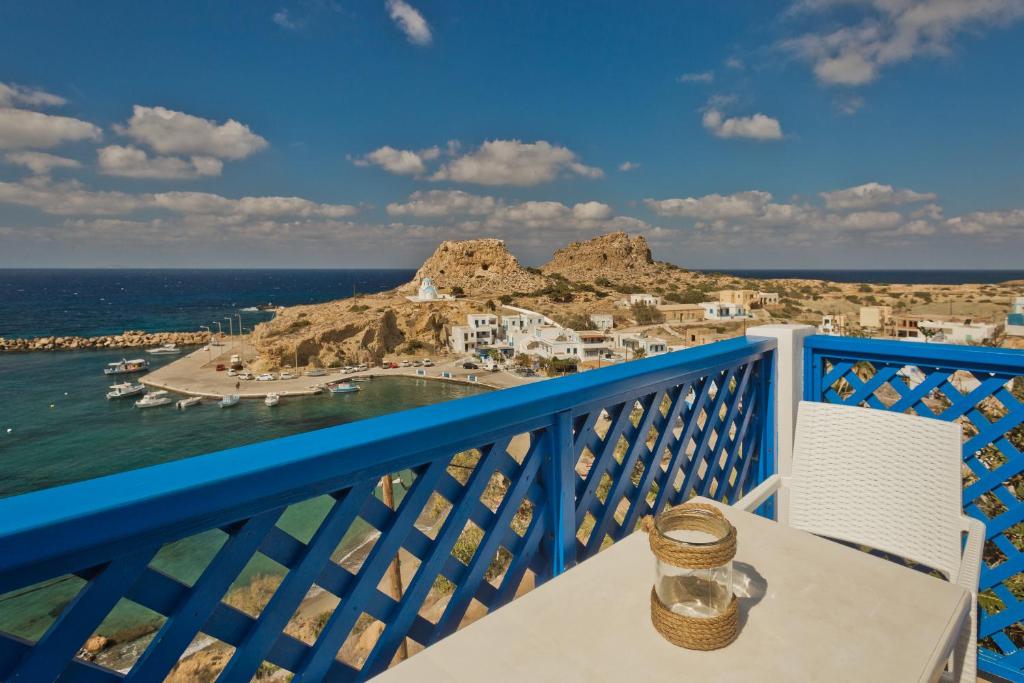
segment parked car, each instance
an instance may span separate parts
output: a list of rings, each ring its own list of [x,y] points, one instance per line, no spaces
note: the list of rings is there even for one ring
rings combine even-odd
[[[419,367],[423,366],[423,361],[419,360],[416,360],[412,362],[413,367]]]
[[[404,360],[402,361],[401,362],[401,367],[409,367],[411,364],[412,363],[408,360]]]
[[[433,367],[434,364],[431,359],[428,358],[423,360],[422,365],[425,367]]]
[[[279,374],[279,380],[288,380],[295,379],[296,376],[290,372],[283,372]]]
[[[229,376],[235,376],[238,374],[235,368],[234,369],[233,367],[228,369],[227,374]]]
[[[242,380],[254,380],[254,375],[250,371],[245,371],[238,374],[238,378]]]
[[[469,370],[475,370],[479,369],[479,367],[476,363],[470,362],[464,362],[462,365],[463,368]]]
[[[273,374],[269,373],[264,373],[256,377],[256,381],[273,381],[275,378]]]
[[[217,364],[215,369],[217,370],[215,371],[224,371],[228,368],[223,364]]]

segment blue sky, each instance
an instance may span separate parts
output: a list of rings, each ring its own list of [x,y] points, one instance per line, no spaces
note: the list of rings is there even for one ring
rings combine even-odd
[[[658,258],[697,268],[1020,268],[1024,222],[1024,96],[1019,70],[1024,60],[1024,0],[797,0],[793,2],[456,2],[397,0],[195,3],[98,2],[5,3],[0,14],[0,266],[414,266],[443,239],[502,237],[525,263],[539,263],[564,243],[617,229],[647,236]]]

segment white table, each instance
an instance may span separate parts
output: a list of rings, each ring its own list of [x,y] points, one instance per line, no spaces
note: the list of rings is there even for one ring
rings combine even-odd
[[[723,681],[936,681],[969,613],[969,592],[953,584],[727,506],[720,506],[738,531],[737,569],[763,588],[761,597],[740,600],[741,632],[731,646],[712,652],[689,651],[669,644],[651,627],[648,597],[654,576],[654,562],[645,533],[636,533],[526,595],[407,660],[375,679],[384,682],[466,681],[638,682]]]

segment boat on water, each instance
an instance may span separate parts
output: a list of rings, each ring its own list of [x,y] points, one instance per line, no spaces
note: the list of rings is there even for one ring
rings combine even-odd
[[[352,382],[343,382],[339,384],[333,385],[328,389],[331,394],[341,394],[352,393],[360,391],[360,387]]]
[[[224,395],[218,403],[219,407],[224,408],[231,407],[239,403],[241,397],[237,394]]]
[[[147,353],[154,355],[167,355],[178,354],[182,352],[182,349],[178,348],[175,343],[167,343],[158,347],[147,350]]]
[[[140,394],[145,393],[146,388],[143,384],[125,382],[109,386],[111,391],[107,392],[106,397],[108,400],[124,398]]]
[[[170,393],[166,391],[161,390],[149,393],[141,399],[135,402],[134,406],[141,409],[148,408],[152,408],[170,404],[172,400]]]
[[[128,374],[146,371],[149,367],[149,362],[145,359],[122,359],[121,361],[110,363],[104,369],[104,374],[109,375]]]
[[[349,381],[356,382],[367,382],[372,381],[373,377],[371,376],[357,376],[359,377],[354,377]]]
[[[305,375],[309,377],[316,377],[325,376],[328,374],[326,369],[320,368],[315,368],[305,372]]]
[[[180,410],[184,410],[192,406],[200,404],[202,400],[202,397],[196,396],[192,396],[182,399],[178,400],[176,403],[176,408]]]
[[[265,396],[264,402],[266,406],[271,407],[277,406],[280,402],[280,395],[276,393],[270,393]]]

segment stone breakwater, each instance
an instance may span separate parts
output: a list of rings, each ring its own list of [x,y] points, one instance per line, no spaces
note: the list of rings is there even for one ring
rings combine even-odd
[[[193,346],[206,344],[209,340],[209,335],[204,332],[160,332],[150,333],[142,331],[126,331],[121,334],[90,337],[68,336],[50,336],[31,338],[0,338],[0,352],[20,352],[43,351],[123,349],[155,347],[172,343],[179,346]]]

